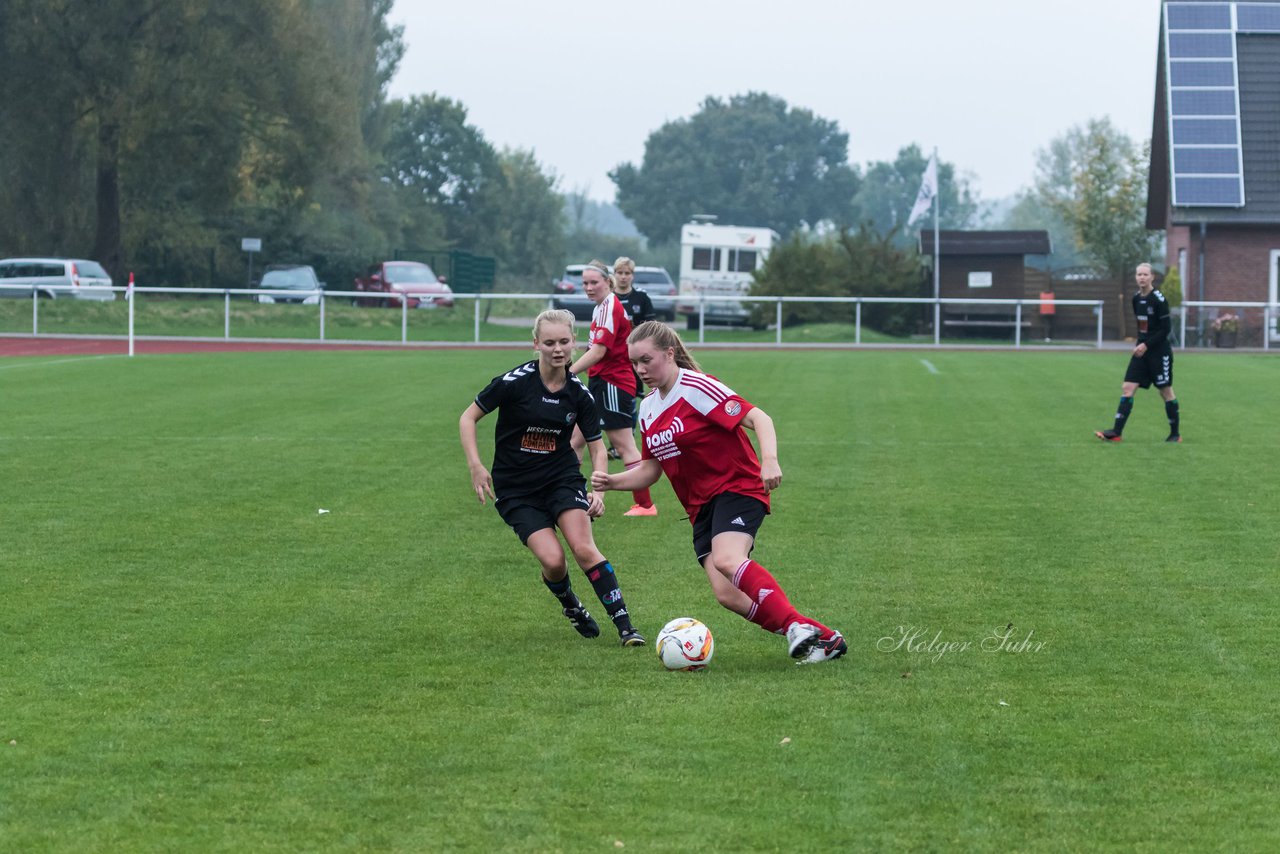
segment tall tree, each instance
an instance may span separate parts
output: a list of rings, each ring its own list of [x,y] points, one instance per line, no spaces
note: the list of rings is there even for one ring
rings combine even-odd
[[[452,245],[470,250],[495,254],[500,206],[487,202],[504,181],[499,155],[480,130],[467,122],[467,110],[461,103],[432,94],[389,104],[389,128],[384,152],[388,177],[398,187],[419,198],[443,217],[446,233],[443,238]]]
[[[506,149],[498,157],[503,180],[487,201],[501,209],[501,227],[494,247],[500,267],[510,276],[542,286],[560,269],[565,243],[565,212],[562,198],[556,189],[557,179],[543,171],[531,151]]]
[[[848,137],[835,122],[823,119],[802,108],[790,108],[783,99],[763,93],[751,93],[724,100],[709,97],[695,116],[665,124],[647,138],[642,165],[621,164],[609,174],[617,187],[617,204],[651,242],[670,241],[694,213],[716,214],[723,223],[770,227],[785,235],[797,228],[827,222],[851,222],[851,201],[858,186],[858,172],[847,163]]]
[[[899,244],[912,243],[915,237],[903,228],[916,200],[929,158],[915,143],[899,150],[894,161],[880,161],[869,163],[853,203],[858,221],[867,223],[882,235],[888,235],[898,229],[896,240]],[[954,164],[940,160],[938,166],[938,198],[940,205],[940,227],[954,229],[972,227],[979,208],[977,198],[967,179],[960,177]],[[921,227],[932,228],[932,218]]]
[[[1145,222],[1149,146],[1137,144],[1104,117],[1073,128],[1055,139],[1038,153],[1035,191],[1040,201],[1070,225],[1077,245],[1088,260],[1123,282],[1134,265],[1152,258],[1157,246],[1159,235],[1146,229]]]
[[[23,230],[18,236],[36,248],[91,254],[120,273],[126,247],[204,241],[208,246],[249,220],[296,224],[314,202],[312,188],[325,182],[342,205],[357,204],[370,190],[360,133],[361,117],[376,109],[381,82],[397,57],[397,31],[385,25],[386,0],[245,0],[230,5],[212,0],[8,0],[0,6],[0,101],[15,114],[37,118],[19,130],[0,121],[12,137],[22,133],[40,143],[15,150],[0,145],[0,169],[17,171],[24,179],[0,189],[0,211],[14,198],[31,198],[47,227]],[[329,26],[333,20],[366,22],[363,40],[355,27],[340,31]]]

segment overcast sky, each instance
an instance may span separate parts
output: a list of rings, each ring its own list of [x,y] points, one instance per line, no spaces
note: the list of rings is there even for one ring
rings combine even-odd
[[[1036,150],[1073,125],[1104,115],[1137,141],[1150,136],[1160,6],[1158,0],[889,0],[800,0],[791,3],[754,0],[653,0],[625,3],[580,0],[441,2],[437,0],[396,0],[392,22],[405,25],[406,54],[390,89],[393,98],[433,93],[462,102],[472,123],[493,145],[531,149],[542,166],[560,177],[561,191],[585,190],[592,198],[612,201],[615,187],[606,174],[620,162],[642,162],[646,137],[666,122],[693,116],[704,99],[762,90],[835,122],[848,134],[850,163],[893,159],[900,147],[914,142],[960,167],[987,201],[1009,196],[1032,182]]]

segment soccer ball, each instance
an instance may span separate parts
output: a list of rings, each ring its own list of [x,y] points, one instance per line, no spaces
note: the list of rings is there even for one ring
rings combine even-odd
[[[707,666],[713,656],[714,642],[710,629],[697,619],[690,617],[679,617],[668,622],[657,635],[656,644],[656,651],[664,667],[673,671],[688,671],[699,670]]]

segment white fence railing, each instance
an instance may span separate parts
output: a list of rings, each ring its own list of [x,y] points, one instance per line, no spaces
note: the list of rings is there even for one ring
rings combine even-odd
[[[1012,327],[1014,348],[1023,347],[1023,326],[1028,320],[1039,316],[1040,299],[999,299],[862,297],[744,296],[734,298],[732,302],[774,304],[774,344],[783,347],[783,315],[786,304],[840,304],[853,306],[853,345],[863,345],[863,307],[869,305],[907,305],[932,306],[932,345],[941,347],[943,327],[952,323],[966,322],[944,320],[944,308],[1001,307],[1009,310],[981,323],[995,327]],[[345,302],[376,299],[399,302],[401,344],[409,344],[409,304],[393,294],[360,291],[134,287],[134,299],[128,302],[128,324],[129,352],[133,354],[135,305],[150,293],[183,296],[223,297],[223,339],[232,340],[232,299],[253,299],[264,296],[314,299],[318,314],[317,337],[309,340],[334,341],[326,335],[326,302],[336,299]],[[1213,322],[1209,312],[1253,309],[1262,311],[1262,347],[1269,350],[1272,340],[1280,341],[1276,320],[1280,315],[1280,305],[1257,302],[1186,302],[1178,311],[1178,345],[1186,349],[1188,338],[1188,309],[1197,310],[1198,343],[1206,342],[1202,329]],[[505,341],[485,341],[482,336],[483,305],[487,301],[519,300],[551,303],[554,295],[520,293],[454,293],[452,299],[458,303],[472,302],[472,343],[513,343]],[[32,308],[31,335],[40,336],[40,297],[76,296],[79,292],[72,286],[0,285],[0,296],[29,296]],[[1104,300],[1054,299],[1054,307],[1080,306],[1090,308],[1094,316],[1093,345],[1103,347]],[[726,303],[724,295],[680,295],[679,302],[697,304],[697,342],[705,343],[707,306]],[[122,297],[129,289],[117,286],[110,289]]]

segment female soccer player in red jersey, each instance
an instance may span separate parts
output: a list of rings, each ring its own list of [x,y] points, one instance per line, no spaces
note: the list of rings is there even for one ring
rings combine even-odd
[[[570,368],[575,373],[588,370],[590,391],[600,408],[603,429],[626,467],[631,468],[639,464],[641,457],[632,432],[635,424],[635,399],[638,394],[638,385],[628,357],[628,339],[632,326],[626,307],[613,292],[609,270],[602,261],[593,260],[583,270],[583,283],[586,294],[596,303],[590,328],[589,348]],[[657,510],[646,487],[633,492],[634,505],[623,516],[657,516]]]
[[[573,315],[567,311],[543,311],[534,324],[534,346],[539,357],[494,378],[460,417],[460,437],[470,471],[472,486],[481,504],[491,496],[500,515],[541,563],[543,582],[559,601],[565,615],[582,637],[598,637],[599,627],[573,591],[567,574],[565,552],[554,530],[558,528],[617,629],[623,646],[643,646],[646,639],[633,627],[612,567],[594,543],[590,518],[604,512],[600,495],[586,492],[586,484],[570,440],[576,424],[582,426],[595,470],[607,470],[607,456],[602,442],[598,410],[588,390],[568,368],[574,349]],[[493,410],[498,411],[492,476],[481,462],[477,442],[477,422]]]
[[[767,630],[787,637],[790,655],[801,663],[816,663],[838,658],[848,650],[842,634],[797,611],[770,572],[750,558],[758,528],[769,511],[769,493],[781,484],[776,435],[771,417],[714,378],[702,373],[676,332],[661,322],[651,321],[639,325],[629,336],[629,356],[644,383],[653,390],[640,403],[640,424],[643,441],[641,464],[614,476],[598,470],[591,475],[595,489],[631,490],[652,485],[664,472],[692,521],[695,556],[704,568],[719,604]],[[755,431],[760,447],[759,459],[743,427]]]

